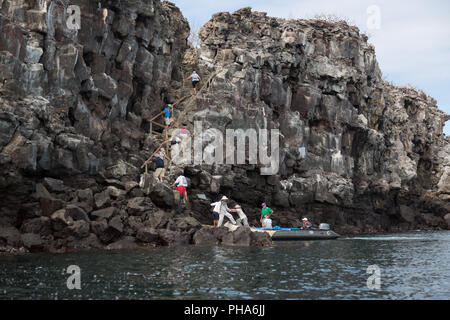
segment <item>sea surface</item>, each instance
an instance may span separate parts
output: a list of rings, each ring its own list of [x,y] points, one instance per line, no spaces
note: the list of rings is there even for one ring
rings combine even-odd
[[[347,237],[334,241],[300,242],[278,242],[271,247],[259,248],[196,246],[118,251],[94,251],[83,253],[55,254],[29,254],[13,256],[0,256],[0,299],[129,299],[168,300],[173,299],[280,300],[308,300],[331,299],[335,300],[408,299],[431,299],[450,300],[450,231],[437,232],[412,232],[403,234]],[[80,272],[78,278],[77,268],[67,270],[71,266],[77,266]],[[69,290],[78,284],[80,289]]]

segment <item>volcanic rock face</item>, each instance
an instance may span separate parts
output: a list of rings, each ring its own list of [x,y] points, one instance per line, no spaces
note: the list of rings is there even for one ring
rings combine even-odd
[[[314,223],[328,222],[338,231],[347,233],[407,230],[413,228],[448,228],[450,191],[450,144],[442,135],[443,123],[450,118],[438,109],[433,99],[416,90],[393,87],[382,81],[374,50],[356,28],[342,23],[275,19],[246,8],[233,13],[218,13],[201,29],[202,48],[198,50],[188,47],[189,26],[179,9],[169,2],[154,0],[106,1],[0,0],[0,247],[25,247],[30,251],[96,248],[133,248],[136,242],[165,245],[204,243],[210,238],[219,243],[234,244],[267,245],[271,239],[253,239],[246,231],[235,236],[202,228],[201,224],[211,224],[209,203],[194,198],[197,192],[215,200],[224,194],[242,205],[252,224],[258,224],[258,206],[265,200],[275,211],[274,224],[297,227],[302,216],[309,216]],[[193,68],[199,72],[203,80],[199,93],[180,104],[175,114],[176,126],[194,130],[194,121],[202,121],[203,129],[278,129],[280,133],[280,159],[276,174],[261,176],[261,164],[231,165],[188,165],[183,168],[189,180],[192,209],[176,214],[176,194],[167,186],[142,173],[141,166],[161,142],[149,135],[148,120],[160,112],[163,105],[191,93],[182,81]],[[81,15],[77,28],[77,7]]]
[[[282,133],[279,177],[261,177],[255,168],[239,166],[219,167],[208,170],[211,176],[222,176],[232,183],[223,182],[219,193],[230,194],[233,199],[258,207],[263,200],[279,210],[274,217],[276,223],[299,225],[301,216],[309,216],[317,223],[327,221],[343,232],[369,232],[431,227],[424,216],[433,221],[433,226],[447,228],[444,217],[450,210],[448,199],[448,184],[449,144],[442,134],[443,125],[450,117],[437,108],[436,101],[417,90],[391,86],[382,80],[373,47],[367,43],[367,37],[345,23],[331,23],[323,21],[286,20],[267,17],[265,13],[251,12],[249,7],[233,13],[218,13],[199,31],[202,43],[197,64],[208,82],[199,96],[189,118],[190,122],[201,119],[204,128],[232,129],[251,128],[279,129]],[[406,211],[413,216],[406,220],[401,214]]]
[[[127,214],[118,203],[139,192],[125,186],[139,179],[141,172],[140,167],[147,158],[152,141],[147,139],[148,127],[146,120],[159,110],[168,97],[167,91],[172,82],[182,81],[181,62],[188,45],[189,25],[177,7],[168,2],[152,1],[95,1],[85,0],[63,1],[39,0],[27,1],[9,0],[0,2],[0,189],[1,196],[0,225],[31,229],[61,247],[73,238],[89,236],[89,223],[92,218],[91,235],[101,234],[106,245],[128,231]],[[50,235],[47,231],[48,222],[44,217],[51,219]],[[148,211],[154,207],[151,203],[141,208]],[[103,228],[105,234],[97,231]]]

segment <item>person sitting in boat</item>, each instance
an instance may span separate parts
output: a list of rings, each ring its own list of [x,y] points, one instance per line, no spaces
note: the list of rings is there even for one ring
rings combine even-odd
[[[263,222],[263,229],[266,230],[272,230],[273,228],[272,219],[268,218],[266,218]]]
[[[311,222],[309,222],[308,218],[303,218],[303,229],[308,230],[312,230],[313,226]]]

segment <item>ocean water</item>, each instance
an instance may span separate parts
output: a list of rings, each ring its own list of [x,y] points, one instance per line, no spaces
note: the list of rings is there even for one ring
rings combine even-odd
[[[169,300],[173,299],[214,300],[218,299],[235,300],[317,300],[321,299],[354,300],[387,299],[393,300],[428,299],[450,300],[450,231],[437,232],[414,232],[403,234],[349,237],[333,241],[301,242],[276,242],[272,247],[258,248],[195,246],[119,251],[94,251],[82,253],[59,254],[30,254],[14,256],[0,256],[0,299],[124,299]],[[73,284],[73,275],[67,272],[70,266],[79,266],[79,289],[69,290],[68,282]]]

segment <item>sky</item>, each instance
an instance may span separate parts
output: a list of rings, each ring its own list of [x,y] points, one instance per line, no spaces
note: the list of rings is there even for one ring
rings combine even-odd
[[[286,0],[229,0],[225,1],[203,0],[170,0],[182,10],[183,14],[189,21],[192,29],[198,29],[208,21],[214,13],[225,11],[233,12],[241,8],[251,6],[253,11],[267,12],[269,16],[292,19],[311,18],[317,15],[335,15],[343,18],[360,28],[361,31],[369,35],[369,42],[375,46],[377,58],[383,74],[383,78],[400,86],[410,85],[423,91],[437,100],[440,109],[450,114],[450,0],[411,0],[407,2],[400,0]],[[450,136],[450,120],[444,130],[445,135]]]

